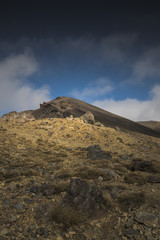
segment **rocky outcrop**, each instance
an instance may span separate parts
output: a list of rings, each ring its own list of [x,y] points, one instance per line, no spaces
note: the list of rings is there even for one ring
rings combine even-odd
[[[83,115],[80,117],[85,123],[94,124],[95,122],[94,115],[89,111],[87,112]]]
[[[99,145],[91,145],[93,146],[89,146],[87,149],[87,157],[93,160],[104,159],[108,160],[112,159],[112,157],[110,153],[106,151],[103,151]]]
[[[92,186],[88,185],[88,183],[77,178],[72,178],[70,182],[69,190],[63,200],[63,203],[69,206],[73,207],[83,214],[84,214],[90,217],[91,216],[96,216],[96,215],[101,209],[101,207],[104,201],[103,197],[102,192],[100,189],[95,186]]]

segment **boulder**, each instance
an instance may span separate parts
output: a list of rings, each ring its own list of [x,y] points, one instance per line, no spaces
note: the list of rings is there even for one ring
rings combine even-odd
[[[82,119],[85,123],[94,124],[95,122],[94,115],[89,111],[88,110],[85,114],[80,117],[80,119]]]
[[[153,166],[152,162],[148,161],[143,161],[139,159],[134,159],[132,163],[132,165],[131,170],[134,171],[150,172],[153,172]]]
[[[88,153],[87,151],[87,157],[93,160],[107,159],[108,160],[112,159],[112,157],[110,153],[106,151],[103,151],[99,145],[91,145],[93,146],[89,146],[87,149]]]
[[[81,214],[86,215],[89,217],[94,215],[95,216],[100,210],[101,212],[101,208],[104,202],[102,192],[98,187],[94,186],[90,186],[87,182],[83,181],[78,178],[72,178],[70,182],[69,190],[65,196],[63,200],[63,203],[68,206],[71,207],[72,207],[79,211]]]

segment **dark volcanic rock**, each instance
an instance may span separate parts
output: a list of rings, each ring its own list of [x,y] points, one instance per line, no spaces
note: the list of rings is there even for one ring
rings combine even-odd
[[[93,160],[103,159],[107,159],[108,160],[112,159],[112,158],[111,154],[105,151],[101,150],[101,147],[98,145],[91,145],[93,146],[89,146],[87,149],[88,153],[87,151],[87,157]]]
[[[39,193],[39,187],[34,185],[30,188],[30,192],[35,193],[35,194]]]
[[[160,183],[160,177],[158,176],[148,176],[147,178],[147,182],[152,183]]]
[[[86,215],[89,216],[96,215],[97,212],[101,210],[101,207],[104,202],[103,196],[101,190],[95,186],[90,186],[87,184],[88,183],[77,178],[73,178],[70,183],[69,190],[65,197],[64,196],[63,203],[66,204],[68,206],[73,207],[80,211],[81,213]]]
[[[143,161],[138,159],[134,159],[136,160],[133,160],[131,170],[136,171],[149,172],[153,172],[153,166],[151,162],[149,161]]]
[[[40,190],[44,196],[52,196],[50,195],[55,194],[56,191],[54,186],[46,183],[42,183],[44,184],[41,184]]]
[[[143,212],[138,212],[135,216],[135,220],[136,220],[141,223],[145,224],[147,226],[151,227],[156,224],[158,223],[158,217],[155,215],[151,213]]]

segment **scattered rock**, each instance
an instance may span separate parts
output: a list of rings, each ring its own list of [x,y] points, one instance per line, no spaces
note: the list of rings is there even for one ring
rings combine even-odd
[[[17,216],[11,216],[9,220],[11,223],[18,221],[17,220]]]
[[[102,182],[103,181],[103,177],[101,176],[99,176],[98,179],[99,182]]]
[[[70,184],[68,193],[66,195],[63,200],[64,204],[75,208],[81,212],[81,213],[89,216],[93,215],[95,216],[98,210],[99,211],[101,208],[101,206],[104,202],[103,196],[101,190],[95,186],[89,186],[88,183],[77,178],[72,178]]]
[[[122,191],[123,190],[117,187],[112,187],[110,193],[113,199],[117,199],[119,195]]]
[[[136,160],[133,160],[131,170],[134,171],[150,172],[153,172],[153,166],[151,162],[149,161],[143,161],[138,159],[134,159]]]
[[[122,138],[118,137],[117,138],[118,142],[122,142],[123,144],[123,142]]]
[[[39,227],[36,231],[36,233],[40,235],[41,236],[45,237],[46,239],[48,236],[48,229],[44,227]]]
[[[89,146],[87,149],[88,153],[87,151],[87,157],[93,160],[103,159],[107,159],[108,160],[112,159],[112,157],[110,153],[106,151],[103,151],[99,145],[91,145],[93,146]]]
[[[5,228],[4,227],[1,231],[0,229],[0,237],[2,237],[9,233],[9,229]]]
[[[160,183],[160,177],[158,176],[148,176],[147,178],[147,182],[152,183]]]
[[[94,125],[98,127],[104,127],[104,125],[102,123],[98,122],[97,121]]]
[[[94,115],[89,111],[87,112],[79,118],[82,119],[85,123],[94,124],[95,122]]]
[[[129,155],[123,155],[122,154],[121,159],[127,161],[125,160],[130,160],[131,159]]]
[[[50,196],[56,193],[55,187],[52,185],[46,183],[42,183],[40,189],[40,190],[44,196]]]
[[[15,210],[22,210],[23,208],[23,204],[20,203],[16,203],[14,207],[17,209]]]
[[[39,193],[39,187],[34,185],[30,188],[30,192],[35,193],[35,194]]]
[[[9,189],[13,192],[18,188],[21,186],[18,184],[13,184],[15,183],[11,184],[9,188],[11,188]]]
[[[109,169],[107,169],[107,173],[109,177],[110,176],[112,178],[117,179],[121,177],[116,173],[113,171]]]
[[[136,220],[141,223],[142,223],[147,226],[149,227],[153,227],[154,224],[155,226],[158,222],[158,217],[155,215],[151,213],[143,212],[138,212],[135,216],[135,220]]]
[[[120,131],[122,130],[117,126],[116,125],[115,130]]]
[[[137,236],[140,235],[139,231],[132,229],[128,229],[126,233],[125,234],[126,236],[130,238],[131,237]]]

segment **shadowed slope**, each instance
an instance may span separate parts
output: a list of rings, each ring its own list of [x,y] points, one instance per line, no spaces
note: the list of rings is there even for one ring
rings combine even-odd
[[[119,127],[124,130],[129,130],[157,137],[160,137],[160,133],[155,130],[151,129],[147,127],[132,121],[116,115],[97,107],[79,100],[73,98],[65,97],[58,97],[56,99],[46,103],[40,104],[40,108],[36,110],[33,111],[32,114],[35,118],[36,119],[48,118],[59,117],[61,118],[66,117],[73,115],[73,117],[79,117],[88,111],[90,111],[94,116],[96,121],[98,121],[102,123],[106,126],[116,128],[114,127]]]
[[[143,125],[149,128],[156,130],[158,132],[160,132],[160,122],[158,121],[142,121],[138,122],[138,123]]]

